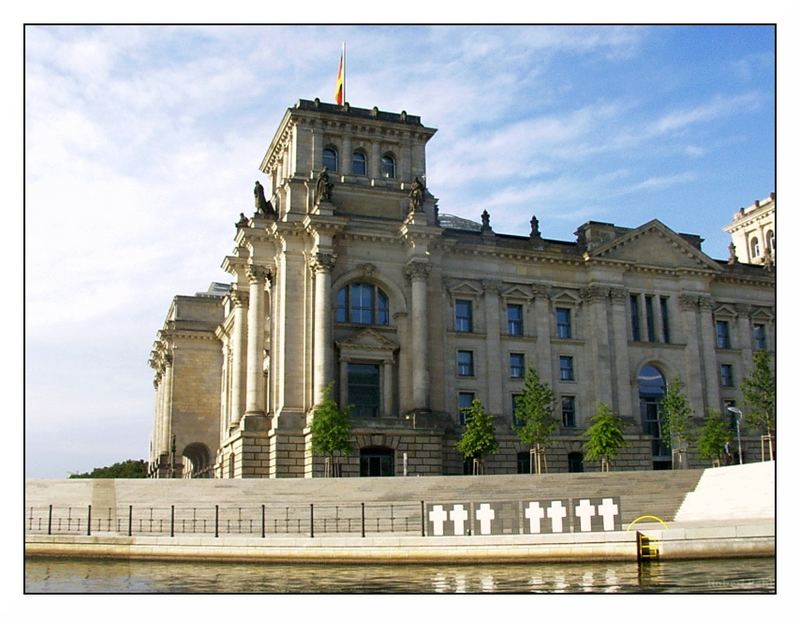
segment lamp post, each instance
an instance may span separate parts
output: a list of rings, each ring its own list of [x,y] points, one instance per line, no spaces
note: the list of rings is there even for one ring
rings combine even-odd
[[[741,443],[740,426],[743,413],[739,408],[733,407],[728,407],[727,410],[732,413],[736,414],[736,422],[737,436],[738,450],[739,464],[742,465],[742,452]]]

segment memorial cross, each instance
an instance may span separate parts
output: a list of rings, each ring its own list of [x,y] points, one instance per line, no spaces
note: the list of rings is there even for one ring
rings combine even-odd
[[[450,519],[454,524],[454,534],[460,536],[465,534],[464,527],[464,523],[468,518],[468,511],[464,509],[464,506],[460,504],[456,504],[450,513]]]
[[[486,503],[482,503],[476,512],[476,516],[480,523],[480,534],[491,534],[491,521],[494,520],[495,513],[490,504]]]
[[[539,506],[539,501],[534,502],[529,502],[529,506],[525,510],[524,514],[529,521],[530,529],[530,533],[537,534],[541,532],[540,520],[545,516],[545,510]]]
[[[591,531],[591,519],[595,514],[596,509],[595,508],[588,499],[582,499],[577,507],[575,507],[575,515],[580,519],[580,532],[586,532]]]
[[[560,500],[552,501],[547,510],[547,517],[551,519],[551,528],[553,533],[559,533],[563,532],[563,519],[567,514],[567,509],[562,504]]]
[[[442,536],[444,533],[444,522],[447,520],[448,516],[447,512],[443,509],[442,505],[434,505],[429,515],[429,519],[433,524],[433,532],[434,536]]]

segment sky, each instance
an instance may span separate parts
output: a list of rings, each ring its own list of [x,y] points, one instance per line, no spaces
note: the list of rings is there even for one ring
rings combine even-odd
[[[729,238],[722,230],[737,210],[767,196],[775,187],[775,37],[770,26],[470,26],[29,26],[25,28],[24,91],[25,474],[29,478],[61,478],[127,459],[147,459],[154,404],[153,373],[146,361],[172,297],[205,291],[212,281],[229,282],[219,264],[231,252],[238,213],[252,211],[252,186],[262,175],[258,167],[284,112],[300,98],[332,101],[341,43],[347,44],[347,98],[352,106],[420,115],[423,125],[439,129],[427,148],[427,187],[439,201],[439,211],[477,220],[486,208],[496,233],[528,234],[534,213],[546,238],[574,241],[574,230],[590,219],[634,228],[656,218],[677,231],[699,234],[710,257],[727,259]]]

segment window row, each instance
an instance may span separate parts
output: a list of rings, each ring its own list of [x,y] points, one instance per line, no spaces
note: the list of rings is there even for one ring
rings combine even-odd
[[[565,395],[560,398],[561,423],[564,428],[572,428],[576,427],[576,413],[575,396],[571,395]],[[475,392],[465,391],[459,391],[458,396],[459,419],[460,425],[465,425],[467,418],[467,410],[472,404],[476,397]],[[512,395],[512,422],[514,426],[521,426],[522,422],[517,416],[516,412],[518,404],[522,395],[518,393]]]
[[[727,320],[715,320],[716,343],[716,347],[722,349],[728,349],[732,347],[731,340],[731,333],[730,322]],[[766,325],[762,323],[754,323],[752,329],[753,347],[758,350],[763,350],[767,348],[767,340]]]
[[[455,303],[455,332],[473,332],[474,328],[473,313],[473,304],[471,300],[457,299]],[[506,334],[513,337],[522,337],[524,333],[523,305],[510,303],[506,307]],[[555,312],[556,324],[556,336],[561,339],[572,339],[572,313],[570,308],[557,308]]]
[[[352,154],[351,163],[351,173],[355,175],[368,176],[368,158],[367,153],[360,149],[356,149]],[[381,157],[380,164],[380,176],[384,178],[396,178],[396,160],[392,154],[386,153]],[[323,149],[323,165],[330,171],[336,172],[339,171],[339,154],[336,148],[330,146]]]
[[[629,298],[631,321],[632,340],[654,342],[658,341],[657,336],[660,336],[660,340],[664,343],[671,343],[670,320],[668,297],[662,296],[631,294]],[[657,323],[657,310],[660,329]],[[641,319],[644,312],[644,321]],[[644,325],[645,331],[641,332]]]
[[[475,365],[474,352],[470,350],[458,350],[457,355],[457,375],[460,377],[475,377]],[[524,353],[510,353],[509,357],[510,377],[516,379],[523,379],[525,376],[525,357]],[[574,357],[563,355],[559,357],[559,379],[562,381],[575,381],[574,366]]]

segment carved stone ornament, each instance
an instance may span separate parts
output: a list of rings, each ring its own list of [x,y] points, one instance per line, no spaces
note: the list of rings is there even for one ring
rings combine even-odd
[[[270,272],[268,268],[262,265],[258,265],[248,264],[246,268],[246,275],[251,283],[262,283],[266,281],[270,274]]]
[[[701,310],[705,310],[710,311],[713,309],[713,302],[710,296],[698,296],[698,305]]]
[[[532,284],[531,287],[532,292],[535,297],[549,299],[550,295],[550,286],[543,284]]]
[[[624,303],[628,296],[628,292],[623,288],[613,287],[609,287],[609,296],[612,303]]]
[[[731,265],[738,263],[738,258],[736,254],[736,250],[735,246],[733,242],[728,245],[729,253],[728,264]]]
[[[236,307],[246,306],[247,302],[248,292],[242,290],[236,289],[232,289],[229,293],[231,300]]]
[[[316,273],[319,272],[331,272],[336,262],[336,255],[329,253],[317,253],[312,256],[309,264],[312,271]]]
[[[489,292],[498,293],[501,287],[501,282],[497,280],[486,279],[481,281],[482,286],[485,292]]]
[[[410,280],[423,279],[427,279],[430,273],[432,268],[430,264],[425,262],[415,261],[407,265],[404,270],[406,277]]]
[[[581,289],[579,293],[581,299],[587,302],[592,302],[603,301],[608,298],[610,295],[611,288],[607,286],[597,285],[591,285]]]
[[[699,296],[695,294],[684,293],[679,295],[679,303],[682,309],[697,309]]]
[[[373,277],[375,272],[376,272],[376,268],[374,264],[370,263],[364,263],[359,265],[359,269],[362,271],[362,276],[367,277]]]
[[[318,177],[316,185],[315,202],[317,205],[321,202],[330,202],[334,186],[329,177],[327,167],[324,165]]]

